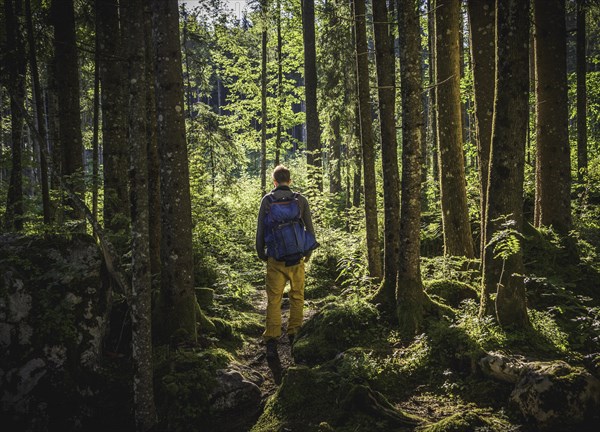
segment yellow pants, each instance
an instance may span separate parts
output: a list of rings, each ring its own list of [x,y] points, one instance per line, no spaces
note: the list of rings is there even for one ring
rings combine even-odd
[[[287,331],[288,335],[294,335],[299,329],[303,320],[304,290],[305,282],[305,264],[303,259],[299,264],[286,267],[285,262],[281,262],[269,257],[267,263],[266,288],[268,302],[267,307],[266,326],[263,336],[266,339],[279,338],[281,335],[281,307],[283,292],[287,281],[290,281],[291,288],[289,293],[290,311]]]

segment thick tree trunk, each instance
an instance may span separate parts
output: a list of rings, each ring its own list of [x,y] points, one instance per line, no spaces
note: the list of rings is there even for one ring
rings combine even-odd
[[[536,108],[537,118],[536,187],[535,214],[536,226],[552,226],[562,234],[567,234],[571,227],[571,209],[570,190],[571,182],[570,149],[568,135],[568,100],[567,91],[565,0],[534,0],[534,17],[536,25],[535,47],[536,67]]]
[[[126,111],[125,88],[122,77],[125,71],[121,28],[119,22],[119,4],[115,1],[96,0],[97,26],[98,30],[101,91],[103,162],[104,190],[103,207],[105,228],[110,232],[123,234],[129,231],[129,196],[127,179],[123,175],[128,166],[128,151],[126,139],[127,127]],[[118,248],[123,249],[119,241]]]
[[[354,0],[354,12],[356,39],[356,57],[358,84],[360,126],[361,136],[364,179],[364,193],[368,260],[369,272],[371,277],[378,279],[382,277],[377,214],[377,198],[375,168],[375,153],[372,126],[369,77],[368,53],[366,29],[366,8],[364,0]]]
[[[79,83],[79,68],[76,41],[76,31],[73,0],[53,0],[51,10],[51,17],[54,28],[54,49],[57,87],[59,132],[60,146],[62,153],[62,176],[67,178],[66,184],[83,200],[85,190],[83,156],[83,147],[81,129]],[[71,220],[77,220],[85,224],[84,215],[71,200],[67,200],[67,204],[72,208],[67,214]]]
[[[473,241],[469,221],[466,193],[466,185],[461,120],[460,89],[459,26],[460,0],[437,0],[435,10],[436,40],[436,72],[437,84],[436,89],[440,179],[441,204],[445,255],[474,257]]]
[[[263,195],[267,193],[266,187],[267,181],[266,167],[267,165],[266,161],[267,153],[266,145],[267,139],[267,24],[267,0],[261,0],[261,9],[263,17],[261,37],[261,188]]]
[[[529,81],[528,74],[529,0],[497,0],[496,19],[496,83],[487,209],[486,238],[489,239],[484,252],[483,284],[481,300],[481,314],[494,313],[489,294],[496,293],[495,313],[499,323],[504,327],[513,326],[520,328],[529,327],[523,276],[522,249],[513,247],[504,257],[498,255],[497,246],[512,236],[519,240],[523,226],[523,210],[524,150],[527,130],[528,96]]]
[[[495,0],[469,0],[467,4],[470,23],[470,35],[474,93],[476,134],[480,187],[480,230],[481,234],[480,249],[481,257],[485,246],[485,209],[488,185],[490,149],[494,98],[495,48],[494,42],[495,34]]]
[[[391,27],[385,0],[375,1],[373,3],[374,35],[375,39],[377,76],[379,101],[379,111],[381,134],[384,204],[384,282],[375,299],[387,307],[395,306],[395,300],[396,284],[399,266],[400,243],[400,234],[398,228],[400,220],[400,185],[398,163],[395,116],[395,63],[394,48],[390,39]]]
[[[37,58],[35,46],[35,37],[33,25],[30,0],[25,0],[27,33],[28,37],[29,55],[30,70],[33,87],[38,132],[42,137],[46,138],[46,121],[43,103],[42,94],[37,63]],[[49,190],[48,167],[46,156],[48,149],[43,150],[40,148],[46,145],[45,142],[37,142],[40,149],[40,178],[42,193],[42,203],[44,223],[48,225],[51,221],[51,214]],[[33,138],[38,141],[36,134]]]
[[[314,187],[321,191],[323,190],[321,146],[320,139],[320,125],[317,107],[317,83],[315,33],[315,23],[314,0],[302,0],[302,16],[303,32],[304,54],[304,73],[306,108],[306,133],[307,161],[309,172],[309,176],[312,180]]]
[[[576,71],[577,79],[577,149],[578,161],[577,165],[578,171],[578,183],[584,183],[587,171],[588,158],[587,147],[587,113],[586,109],[587,101],[587,92],[586,75],[587,71],[586,48],[586,9],[584,0],[577,0],[577,28],[576,51],[577,67]]]
[[[163,334],[158,337],[166,343],[174,332],[180,329],[187,333],[190,339],[196,340],[196,302],[194,293],[191,206],[189,180],[189,172],[185,126],[179,26],[178,0],[153,0],[153,40],[155,56],[156,94],[159,151],[161,160],[161,201],[162,205],[161,270],[161,317],[164,324]]]
[[[402,178],[399,269],[396,296],[398,321],[401,332],[406,336],[411,337],[421,331],[426,300],[421,279],[420,266],[420,242],[421,186],[423,127],[421,68],[421,58],[419,12],[419,0],[398,0],[398,23],[400,31],[400,68],[402,99]]]
[[[134,407],[136,431],[143,432],[150,430],[157,421],[153,392],[152,338],[151,331],[151,274],[149,240],[148,162],[147,147],[147,102],[145,24],[144,4],[143,0],[124,0],[124,32],[128,38],[128,67],[129,99],[128,112],[130,160],[129,174],[131,193],[132,277],[131,312],[134,373]]]
[[[21,231],[23,227],[24,208],[23,203],[23,169],[22,165],[23,153],[23,112],[24,114],[26,60],[19,20],[19,16],[22,11],[22,5],[20,1],[6,0],[4,4],[6,32],[6,60],[8,71],[8,78],[7,87],[10,98],[11,120],[11,170],[7,198],[5,218],[5,228],[10,231]]]

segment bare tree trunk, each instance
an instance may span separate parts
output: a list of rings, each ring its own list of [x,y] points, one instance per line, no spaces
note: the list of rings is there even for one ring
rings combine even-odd
[[[587,90],[586,77],[587,71],[586,48],[586,9],[584,0],[577,0],[577,35],[576,48],[577,68],[576,72],[577,76],[577,129],[578,183],[584,183],[587,170],[588,160],[587,143],[587,114],[586,110],[587,100]]]
[[[370,95],[369,72],[366,27],[366,9],[364,0],[354,0],[354,15],[356,31],[356,56],[358,85],[360,124],[364,178],[364,192],[366,227],[367,247],[369,271],[370,276],[376,279],[382,279],[382,267],[380,253],[377,212],[377,198],[375,168],[375,154],[370,103]]]
[[[282,117],[283,77],[282,41],[281,24],[281,0],[277,0],[277,52],[278,68],[277,105],[276,133],[275,152],[275,161],[274,166],[279,166],[280,162],[282,126],[281,115]]]
[[[419,12],[419,0],[398,0],[398,21],[400,40],[400,66],[402,98],[402,180],[400,232],[400,245],[398,279],[396,295],[397,313],[400,331],[406,336],[411,337],[421,331],[426,301],[420,273],[420,245],[421,185],[423,129],[422,82]]]
[[[317,83],[315,33],[315,23],[314,0],[302,0],[302,16],[304,49],[306,116],[306,133],[307,161],[309,172],[309,176],[312,180],[313,184],[319,191],[323,191],[322,162],[320,136],[320,124],[317,106]]]
[[[23,117],[25,97],[25,84],[26,60],[23,41],[21,37],[22,33],[19,22],[19,16],[22,11],[22,5],[20,0],[6,0],[4,4],[6,33],[6,56],[8,72],[8,79],[7,88],[10,98],[11,120],[11,170],[7,198],[5,220],[6,230],[22,231],[23,227],[24,208],[23,203],[23,169],[22,165],[23,153]]]
[[[73,0],[52,0],[51,17],[54,28],[54,47],[58,103],[59,110],[58,114],[60,146],[62,151],[62,176],[67,178],[67,183],[78,196],[83,199],[85,190],[83,156],[83,147],[81,129],[79,83],[79,68],[76,41],[76,31]],[[71,220],[81,221],[80,230],[85,227],[84,215],[69,198],[66,202],[71,209],[66,212]]]
[[[522,251],[519,247],[509,251],[506,256],[498,256],[497,245],[511,236],[518,240],[523,230],[523,210],[524,150],[527,130],[529,77],[528,72],[529,0],[497,0],[496,19],[496,81],[494,111],[487,209],[486,238],[490,239],[484,251],[483,286],[481,300],[481,314],[494,314],[489,294],[496,293],[495,312],[499,324],[505,327],[525,328],[529,326],[524,285]]]
[[[146,61],[145,52],[146,48],[145,25],[144,2],[140,0],[125,0],[123,28],[128,40],[128,64],[129,104],[128,108],[130,161],[129,177],[131,188],[132,280],[131,313],[134,372],[134,407],[136,431],[144,432],[149,430],[158,422],[154,403],[151,322],[151,275],[149,241],[148,161],[147,150],[147,108]]]
[[[103,214],[105,226],[109,232],[125,234],[129,231],[129,195],[127,179],[123,175],[128,166],[128,151],[126,139],[127,127],[126,111],[125,88],[122,78],[125,71],[121,28],[119,22],[119,4],[115,1],[96,0],[97,25],[98,29],[102,116],[103,169],[104,183]],[[123,241],[118,241],[117,246],[121,251],[124,247]]]
[[[460,87],[459,28],[460,0],[436,0],[435,16],[436,34],[436,76],[437,80],[436,93],[437,104],[441,202],[445,255],[474,257],[474,251],[467,205],[464,157],[461,122]]]
[[[160,311],[164,325],[159,339],[166,343],[175,331],[183,330],[191,340],[196,340],[196,302],[194,293],[191,206],[189,180],[189,171],[185,128],[183,86],[177,0],[152,0],[153,42],[155,55],[156,93],[159,150],[161,161],[161,202],[162,206],[161,269],[161,294]]]
[[[536,66],[536,110],[537,116],[536,191],[535,212],[536,226],[553,226],[559,233],[567,235],[571,227],[571,208],[570,191],[571,181],[570,148],[568,136],[568,100],[567,91],[565,0],[534,0],[534,14],[536,26],[535,48]]]
[[[435,183],[439,182],[439,176],[437,132],[437,112],[436,85],[437,79],[436,75],[435,36],[435,17],[433,5],[434,0],[427,0],[428,20],[428,41],[430,57],[429,58],[429,87],[430,113],[429,117],[430,125],[429,124],[431,141],[430,145],[431,151],[432,176]]]
[[[263,23],[262,21],[261,44],[261,188],[263,195],[267,193],[266,187],[267,181],[266,167],[267,165],[266,161],[267,153],[266,145],[267,141],[267,24],[267,0],[261,0],[261,8]]]
[[[467,4],[470,22],[470,31],[475,110],[476,132],[480,186],[480,228],[481,234],[480,251],[482,257],[485,246],[485,211],[488,183],[490,146],[491,140],[494,97],[495,49],[494,41],[495,35],[495,0],[469,0]]]
[[[342,188],[341,179],[341,143],[342,139],[341,132],[341,120],[339,114],[333,114],[331,118],[331,128],[332,134],[329,160],[330,188],[330,193],[335,194],[341,192]]]
[[[37,57],[35,47],[35,38],[32,20],[32,16],[30,0],[25,0],[27,33],[28,37],[30,70],[32,78],[36,112],[37,126],[41,136],[46,137],[46,127],[41,88],[37,63]],[[51,221],[51,215],[48,174],[48,167],[46,157],[46,152],[40,150],[40,179],[42,191],[42,202],[44,223],[48,225]],[[43,146],[46,142],[38,142],[38,146]],[[33,138],[37,141],[37,135]]]
[[[400,241],[400,234],[398,228],[400,221],[400,185],[398,163],[395,116],[395,61],[394,50],[389,34],[393,34],[385,0],[375,1],[373,3],[373,12],[377,75],[379,102],[379,111],[381,135],[384,203],[384,282],[376,296],[377,301],[389,308],[395,306],[396,300],[396,285],[399,267]]]
[[[100,69],[99,58],[99,44],[98,31],[96,27],[95,48],[94,75],[93,115],[93,125],[92,148],[92,214],[94,219],[98,219],[98,206],[99,184],[99,140],[100,88],[99,67]]]

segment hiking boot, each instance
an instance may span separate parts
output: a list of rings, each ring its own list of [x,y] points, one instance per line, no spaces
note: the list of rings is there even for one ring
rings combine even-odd
[[[275,339],[268,339],[266,343],[266,355],[267,359],[274,359],[278,357],[277,344],[277,340]]]
[[[288,334],[289,345],[292,346],[294,342],[295,338],[295,335],[293,334]]]

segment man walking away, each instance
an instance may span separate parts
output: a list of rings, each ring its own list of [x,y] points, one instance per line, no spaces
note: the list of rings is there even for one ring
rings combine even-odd
[[[303,321],[304,290],[305,282],[305,264],[314,249],[318,246],[315,237],[309,205],[306,197],[292,191],[290,172],[284,165],[278,165],[273,172],[274,189],[262,198],[258,218],[256,237],[256,250],[260,259],[267,262],[266,289],[268,299],[265,330],[263,336],[266,342],[268,360],[278,357],[277,342],[281,335],[281,305],[285,284],[290,281],[290,290],[289,295],[290,309],[287,332],[290,346]]]

